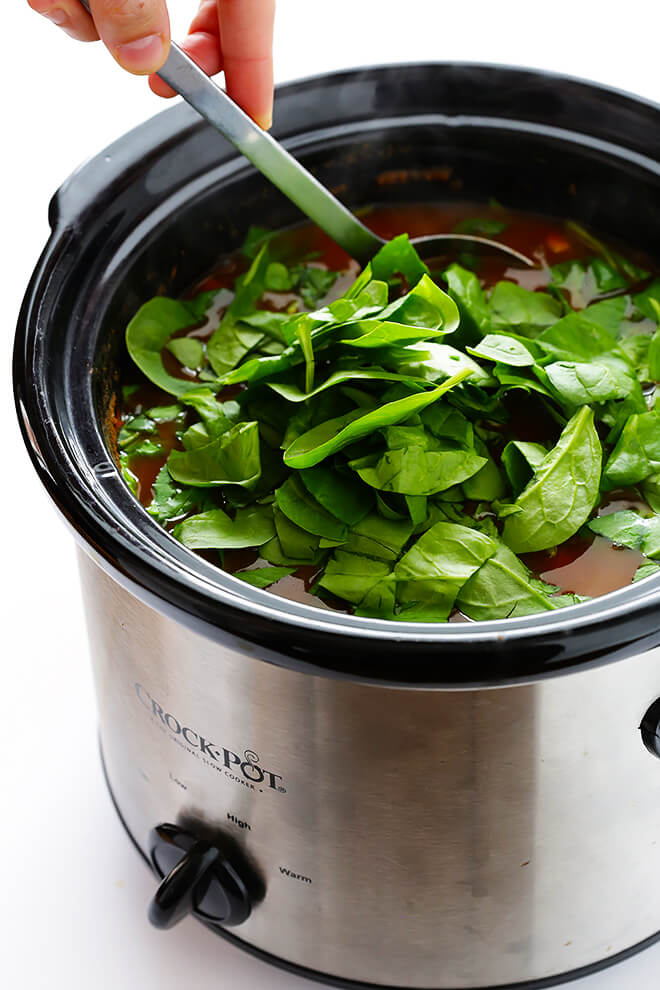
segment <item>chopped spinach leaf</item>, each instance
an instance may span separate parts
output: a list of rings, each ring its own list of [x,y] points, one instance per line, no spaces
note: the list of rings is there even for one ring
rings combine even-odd
[[[384,452],[373,465],[355,466],[356,472],[365,483],[382,491],[414,496],[428,496],[443,491],[476,475],[488,461],[475,453],[458,450],[428,450],[419,445],[395,449]]]
[[[615,488],[635,485],[660,471],[660,411],[654,409],[644,413],[631,415],[626,421],[615,447],[606,463],[603,473],[603,489],[607,491]]]
[[[481,285],[476,275],[457,264],[452,264],[444,273],[443,277],[447,283],[449,294],[459,307],[461,329],[468,342],[480,339],[483,335],[488,333],[491,325],[491,314]]]
[[[503,232],[507,229],[508,224],[494,218],[468,218],[457,223],[453,228],[453,232],[457,233],[481,236],[486,237],[493,237]]]
[[[633,582],[636,582],[659,572],[660,572],[660,564],[653,562],[648,562],[650,563],[640,565],[634,575]]]
[[[402,275],[410,288],[414,287],[423,276],[429,274],[427,266],[422,262],[406,234],[402,234],[387,242],[372,259],[368,268],[373,279],[388,282],[395,276]]]
[[[374,504],[373,491],[358,482],[347,473],[343,475],[322,464],[314,467],[300,470],[299,475],[305,487],[324,509],[349,526],[353,526],[360,522],[371,510]]]
[[[623,510],[596,518],[588,523],[588,528],[595,533],[609,539],[613,544],[639,550],[645,555],[651,558],[660,557],[660,516],[645,517],[631,510]]]
[[[209,388],[202,387],[194,391],[181,395],[180,400],[183,404],[193,407],[201,418],[208,437],[217,437],[228,431],[240,417],[240,406],[235,402],[219,402],[214,392]]]
[[[271,508],[263,506],[253,506],[238,510],[233,520],[219,508],[188,517],[174,528],[173,535],[190,549],[233,549],[262,546],[274,536],[274,529]]]
[[[184,303],[165,297],[157,297],[143,304],[129,324],[126,333],[127,348],[132,359],[149,380],[167,392],[177,396],[190,391],[193,386],[190,381],[174,377],[167,372],[163,364],[161,352],[174,333],[194,323],[194,318],[188,308]]]
[[[251,569],[247,569],[234,572],[234,576],[255,587],[263,589],[277,582],[283,578],[295,573],[295,567],[259,567]]]
[[[544,460],[547,455],[547,449],[540,444],[520,441],[511,441],[503,450],[501,460],[508,477],[511,487],[516,495],[524,489]]]
[[[499,542],[495,551],[479,569],[462,587],[459,593],[457,604],[461,611],[471,619],[484,621],[519,616],[552,610],[558,606],[549,595],[544,592],[542,583],[532,580],[528,569],[507,546]]]
[[[185,336],[170,339],[165,346],[181,365],[194,370],[201,368],[204,361],[204,350],[202,342],[197,339]]]
[[[177,485],[170,475],[167,464],[163,464],[153,484],[153,499],[147,510],[159,523],[180,519],[202,508],[207,508],[204,504],[207,500],[206,495],[198,489]]]
[[[275,492],[276,503],[282,512],[294,523],[309,533],[332,540],[341,542],[345,541],[348,535],[348,527],[338,520],[336,516],[325,510],[310,493],[299,478],[292,474],[287,479]]]
[[[414,524],[409,520],[387,519],[375,513],[370,513],[352,528],[344,548],[348,552],[375,558],[379,560],[394,561],[398,557],[414,530]]]
[[[325,422],[300,436],[285,450],[284,461],[289,467],[298,468],[311,467],[355,441],[371,434],[382,427],[399,422],[419,412],[427,406],[436,401],[450,389],[465,379],[469,373],[462,372],[430,391],[390,402],[378,409],[366,412],[359,410]]]
[[[319,547],[319,536],[311,533],[291,520],[281,509],[278,504],[272,508],[277,536],[283,553],[288,559],[300,562],[314,562],[317,558]]]
[[[564,313],[561,304],[546,293],[527,290],[511,282],[501,281],[496,284],[489,299],[490,323],[494,329],[512,329],[526,336],[534,337],[545,328],[557,323]]]
[[[553,391],[561,401],[574,406],[605,402],[611,399],[622,399],[640,387],[632,370],[619,363],[606,364],[595,361],[589,363],[583,362],[561,361],[545,365],[543,370]]]
[[[442,621],[448,617],[461,588],[466,582],[496,550],[498,543],[476,530],[453,523],[438,522],[424,533],[394,567],[394,573],[397,583],[397,600],[400,607],[399,618],[409,621]]]
[[[387,587],[389,594],[388,610],[393,611],[394,601],[394,581],[389,563],[337,549],[329,560],[319,581],[319,586],[336,595],[358,606],[362,605],[368,598],[373,602],[376,593],[380,596],[385,596]],[[378,614],[382,614],[380,610],[383,605],[379,605]]]
[[[636,307],[645,317],[657,323],[659,319],[658,306],[660,303],[660,278],[655,278],[648,287],[641,292],[634,295],[633,300]]]
[[[487,334],[479,344],[466,349],[474,356],[514,367],[522,367],[534,365],[535,360],[527,347],[515,337],[499,334]]]
[[[242,486],[255,484],[261,474],[258,426],[256,422],[236,424],[227,432],[200,446],[193,449],[182,451],[173,450],[169,456],[168,465],[169,471],[174,480],[186,485],[205,487],[235,484]]]
[[[516,553],[540,550],[554,547],[574,534],[590,515],[598,496],[602,452],[600,442],[594,426],[594,412],[585,405],[571,419],[563,431],[556,446],[546,456],[537,468],[533,478],[514,502],[519,511],[506,517],[503,534],[504,542]]]

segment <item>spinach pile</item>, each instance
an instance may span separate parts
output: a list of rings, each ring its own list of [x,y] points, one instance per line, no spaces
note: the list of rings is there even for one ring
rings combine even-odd
[[[185,335],[214,303],[213,291],[184,302],[159,296],[144,304],[127,327],[127,349],[138,368],[174,401],[125,417],[118,441],[123,475],[135,491],[134,457],[167,457],[156,478],[149,513],[192,550],[258,549],[258,563],[236,575],[262,589],[306,565],[316,569],[314,592],[339,598],[358,615],[400,620],[445,621],[456,608],[475,621],[553,610],[582,600],[534,577],[519,555],[555,547],[585,528],[619,545],[635,548],[647,557],[636,578],[660,569],[660,547],[660,413],[651,384],[660,378],[660,280],[647,278],[644,292],[626,292],[646,274],[613,256],[557,265],[546,291],[529,291],[510,281],[499,281],[488,294],[473,271],[454,263],[442,274],[443,291],[404,235],[388,242],[341,297],[322,304],[337,274],[303,264],[288,266],[272,257],[268,243],[249,238],[250,268],[237,280],[232,298],[208,341]],[[509,412],[514,394],[527,396],[554,427],[554,435],[521,441]],[[634,485],[650,512],[621,511],[597,517],[601,494]],[[305,310],[277,313],[263,307],[265,291],[297,292]],[[167,352],[196,376],[193,381],[169,373],[163,359]],[[158,424],[171,423],[178,441],[170,452],[163,446]],[[615,289],[623,293],[585,306],[583,299]]]

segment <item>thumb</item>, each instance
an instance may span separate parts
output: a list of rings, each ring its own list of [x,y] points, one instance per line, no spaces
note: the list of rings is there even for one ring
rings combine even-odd
[[[170,24],[165,0],[89,0],[89,6],[100,37],[118,63],[127,71],[137,74],[151,74],[161,68],[168,56],[170,43]]]

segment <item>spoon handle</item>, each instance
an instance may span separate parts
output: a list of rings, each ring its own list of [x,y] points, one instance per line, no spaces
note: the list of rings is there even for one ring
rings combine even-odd
[[[173,43],[169,57],[158,74],[237,148],[248,160],[351,256],[364,265],[382,245],[383,241],[370,231],[278,142],[259,126],[209,77],[195,63],[179,46]]]
[[[383,241],[366,227],[281,145],[259,126],[227,96],[223,89],[207,76],[181,48],[173,42],[168,59],[158,74],[244,155],[248,160],[351,256],[363,265],[382,247]],[[88,0],[81,0],[85,8],[89,11]]]

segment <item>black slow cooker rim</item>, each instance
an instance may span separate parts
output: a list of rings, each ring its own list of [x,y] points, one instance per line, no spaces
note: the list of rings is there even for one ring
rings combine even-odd
[[[509,620],[438,626],[365,619],[328,612],[284,600],[248,586],[193,555],[162,530],[136,502],[122,482],[94,419],[81,445],[73,425],[53,405],[45,387],[44,340],[48,302],[52,302],[64,260],[74,248],[87,209],[97,207],[104,192],[147,153],[152,160],[162,147],[181,140],[190,129],[207,126],[187,108],[179,106],[164,112],[124,136],[75,172],[54,198],[51,210],[52,233],[26,292],[18,324],[14,363],[17,408],[26,444],[44,484],[84,546],[104,568],[139,597],[209,637],[241,646],[259,645],[263,659],[318,674],[372,681],[380,684],[445,687],[498,686],[532,680],[612,660],[660,644],[657,615],[660,598],[660,574],[582,605],[555,612]],[[566,84],[658,113],[657,105],[615,90],[560,75],[524,69],[451,63],[409,63],[320,75],[277,88],[278,102],[301,90],[359,76],[414,70],[485,72],[494,80],[549,80],[550,86]],[[82,348],[80,358],[91,369],[93,357]],[[232,155],[227,164],[235,170],[238,159]],[[442,663],[442,651],[449,651],[449,663]],[[408,652],[402,671],[401,648]]]

